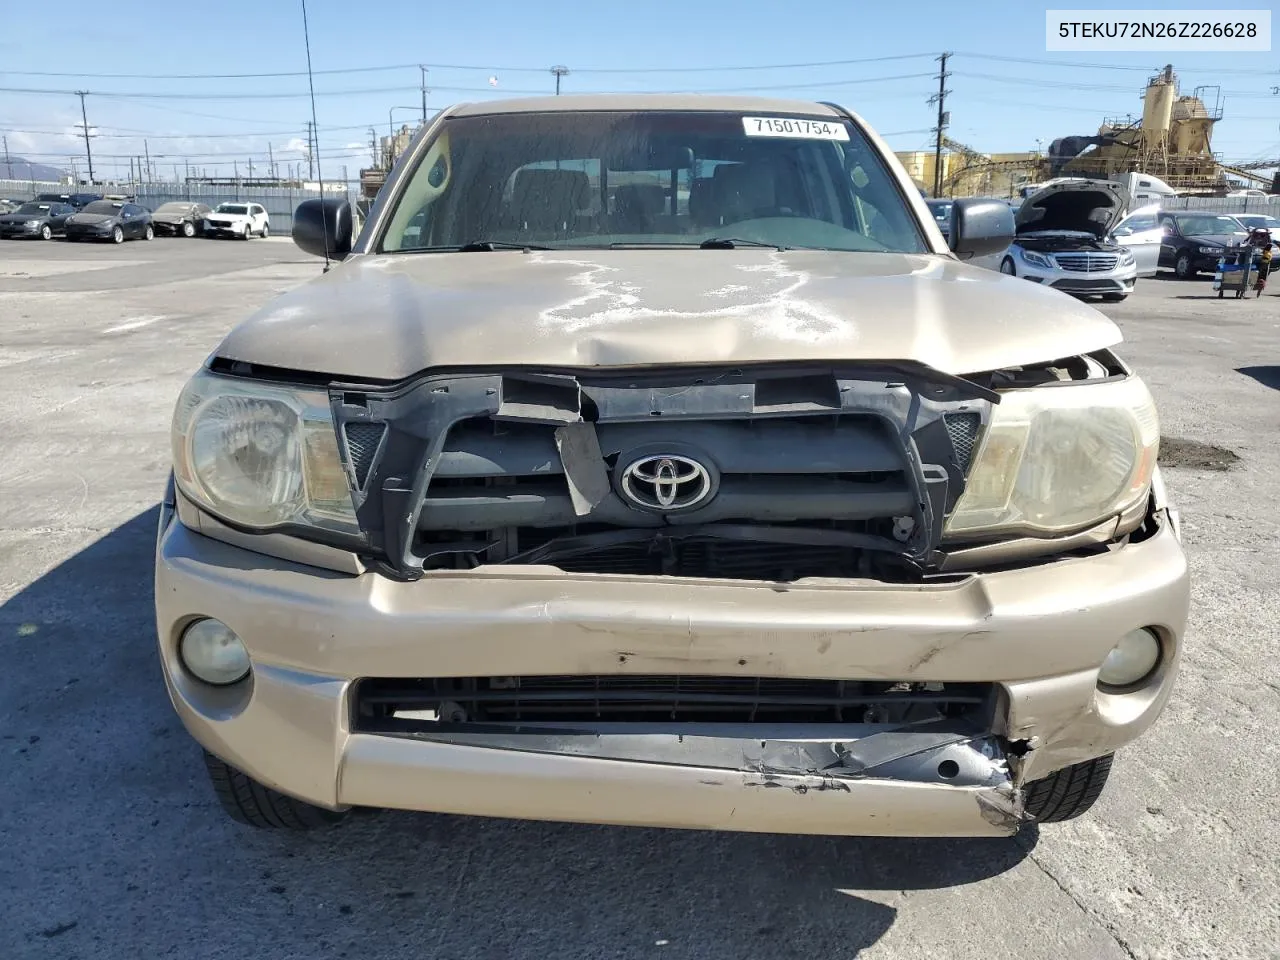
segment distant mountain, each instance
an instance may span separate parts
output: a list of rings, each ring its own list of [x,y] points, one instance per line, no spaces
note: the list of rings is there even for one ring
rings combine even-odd
[[[28,161],[24,158],[10,153],[7,165],[4,158],[0,153],[0,179],[29,180],[57,182],[68,176],[68,172],[56,167],[46,164]]]

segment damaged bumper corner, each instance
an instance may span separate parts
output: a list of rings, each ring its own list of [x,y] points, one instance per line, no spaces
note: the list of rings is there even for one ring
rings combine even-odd
[[[344,802],[489,816],[702,829],[865,836],[964,837],[1013,835],[1023,821],[1020,793],[1014,787],[998,740],[974,731],[927,724],[909,729],[850,727],[813,739],[780,729],[750,737],[742,727],[719,729],[712,723],[693,733],[659,729],[643,733],[582,731],[500,732],[455,731],[398,737],[354,735],[347,745],[339,794]]]

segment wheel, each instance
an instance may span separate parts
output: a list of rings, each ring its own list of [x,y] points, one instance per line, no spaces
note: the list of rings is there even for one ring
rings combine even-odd
[[[251,225],[246,224],[243,230],[241,237],[242,240],[246,241],[250,240],[252,234]]]
[[[206,767],[216,796],[224,811],[233,819],[243,824],[260,828],[282,828],[296,830],[309,830],[338,822],[346,815],[342,812],[331,811],[282,794],[259,783],[206,751],[204,755]]]
[[[46,224],[41,227],[40,236],[41,239],[47,241],[52,239],[52,230],[50,225]]]
[[[1218,292],[1218,298],[1220,299],[1224,297],[1224,291],[1220,289]]]
[[[268,223],[264,223],[261,231],[260,236],[265,239],[269,237],[270,229]]]
[[[150,241],[154,239],[155,233],[153,226],[148,224],[145,229],[143,240]]]
[[[1011,257],[1006,257],[1002,262],[1000,266],[1000,273],[1011,276],[1016,276],[1016,268],[1014,262]]]
[[[181,230],[183,237],[188,238],[194,237],[196,231],[195,230],[194,224],[188,221],[184,221]]]
[[[1182,253],[1177,256],[1175,263],[1174,272],[1178,279],[1186,280],[1194,277],[1197,272],[1194,268],[1189,254]]]
[[[1030,818],[1041,823],[1060,822],[1073,819],[1087,812],[1099,798],[1107,782],[1114,755],[1109,754],[1089,761],[1076,764],[1057,771],[1045,778],[1026,784],[1024,797],[1025,811]]]
[[[1117,303],[1126,300],[1127,294],[1123,293],[1108,293],[1102,295],[1101,299],[1105,302]]]
[[[111,236],[112,243],[119,244],[123,243],[125,238],[123,230],[120,226],[114,227]]]

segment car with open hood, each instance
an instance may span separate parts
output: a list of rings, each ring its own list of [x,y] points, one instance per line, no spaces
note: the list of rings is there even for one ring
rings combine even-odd
[[[1016,237],[1000,263],[1000,271],[1076,296],[1093,295],[1111,301],[1122,301],[1134,288],[1139,271],[1134,253],[1111,234],[1128,208],[1129,196],[1123,185],[1111,180],[1063,179],[1045,184],[1022,202],[1016,214]]]
[[[160,205],[152,212],[152,224],[157,233],[164,235],[181,236],[189,238],[195,236],[203,230],[205,221],[212,209],[208,204],[190,201],[171,201]]]
[[[1240,246],[1248,238],[1248,231],[1241,222],[1232,215],[1192,210],[1162,212],[1159,217],[1163,235],[1159,264],[1163,268],[1170,268],[1179,279],[1191,279],[1199,273],[1214,271],[1220,258],[1231,248]]]
[[[154,235],[150,212],[144,207],[122,200],[101,199],[90,203],[81,210],[67,218],[64,228],[68,241],[103,240],[119,244],[130,239],[152,240]]]
[[[75,212],[75,208],[66,203],[42,201],[33,201],[21,205],[13,211],[0,214],[0,238],[23,238],[48,240],[55,236],[62,235],[67,218]]]
[[[1138,738],[1163,710],[1178,670],[1190,593],[1178,522],[1157,471],[1159,427],[1150,391],[1116,351],[1120,330],[1091,305],[966,262],[1006,249],[1015,228],[1007,202],[956,199],[947,243],[905,169],[861,118],[837,105],[739,96],[612,95],[493,101],[446,108],[415,136],[356,238],[347,202],[309,199],[294,210],[293,240],[333,267],[266,305],[230,332],[181,391],[172,419],[173,472],[158,522],[154,591],[160,660],[172,705],[201,748],[217,799],[232,818],[257,826],[318,827],[359,806],[582,822],[777,832],[914,836],[1009,836],[1025,824],[1078,817],[1099,797],[1116,751]]]
[[[222,202],[205,217],[203,231],[207,237],[231,237],[244,240],[248,240],[255,236],[266,238],[270,233],[269,215],[261,204],[246,201]]]

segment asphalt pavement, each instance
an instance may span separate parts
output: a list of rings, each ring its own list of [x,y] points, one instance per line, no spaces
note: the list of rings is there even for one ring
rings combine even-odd
[[[0,242],[0,936],[0,960],[287,958],[769,958],[1251,958],[1280,957],[1280,751],[1275,734],[1280,717],[1280,443],[1280,297],[1218,301],[1208,281],[1143,280],[1129,302],[1102,307],[1125,331],[1122,354],[1149,383],[1160,405],[1168,487],[1182,511],[1195,584],[1184,669],[1170,707],[1152,733],[1120,754],[1104,799],[1084,818],[1001,841],[907,841],[722,834],[517,822],[383,812],[358,815],[332,831],[306,835],[255,831],[232,824],[216,806],[199,758],[167,701],[155,653],[151,574],[157,504],[169,466],[168,423],[179,388],[239,317],[320,272],[321,263],[276,239],[248,242],[161,239],[115,246]]]

